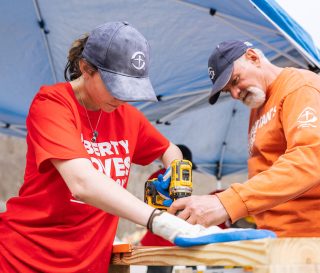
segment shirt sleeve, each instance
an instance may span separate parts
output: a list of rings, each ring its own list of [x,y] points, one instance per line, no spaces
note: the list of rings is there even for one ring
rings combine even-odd
[[[57,99],[38,94],[31,105],[27,120],[28,139],[34,150],[37,167],[40,172],[44,172],[51,163],[48,159],[63,159],[84,158],[88,158],[88,155],[85,150],[81,141],[81,131],[79,127],[81,123],[76,121],[76,116],[72,110],[72,106],[65,102],[60,101]]]
[[[256,175],[243,184],[238,183],[234,184],[227,190],[217,195],[229,214],[233,222],[250,214],[254,215],[295,198],[319,184],[320,162],[320,92],[313,88],[305,86],[288,95],[284,100],[280,114],[280,118],[287,143],[287,148],[285,153],[279,157],[269,169]]]
[[[146,118],[140,111],[140,123],[137,143],[135,149],[133,157],[133,163],[141,165],[145,165],[149,164],[159,157],[163,155],[168,148],[170,143]]]

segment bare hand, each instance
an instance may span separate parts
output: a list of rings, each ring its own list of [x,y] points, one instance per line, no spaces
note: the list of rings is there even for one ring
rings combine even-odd
[[[174,214],[192,224],[199,224],[206,227],[220,224],[226,221],[229,217],[227,212],[216,195],[204,195],[202,196],[192,196],[179,199],[173,202],[173,203],[168,210],[169,213]]]

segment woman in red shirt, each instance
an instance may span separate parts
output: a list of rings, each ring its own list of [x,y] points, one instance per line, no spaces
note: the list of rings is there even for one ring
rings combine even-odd
[[[156,97],[148,77],[149,65],[149,45],[143,36],[126,22],[113,22],[97,27],[90,34],[74,42],[69,54],[65,75],[71,81],[42,87],[33,100],[27,119],[27,140],[28,148],[24,182],[17,197],[11,198],[7,204],[7,211],[0,215],[0,272],[36,272],[107,272],[119,215],[141,225],[146,225],[153,209],[126,191],[131,163],[147,165],[159,157],[167,168],[172,160],[182,158],[180,150],[157,131],[138,110],[125,102],[132,101],[157,101]]]

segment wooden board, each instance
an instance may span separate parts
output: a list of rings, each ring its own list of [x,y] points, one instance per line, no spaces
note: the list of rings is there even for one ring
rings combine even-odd
[[[117,265],[209,265],[252,266],[255,273],[263,273],[267,272],[278,273],[320,273],[320,238],[281,238],[279,239],[268,239],[245,241],[234,242],[214,244],[187,248],[171,247],[133,247],[131,253],[115,253],[112,257],[112,264]]]

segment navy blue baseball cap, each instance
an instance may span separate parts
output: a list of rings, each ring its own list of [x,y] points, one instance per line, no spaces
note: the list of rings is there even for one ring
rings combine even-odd
[[[245,42],[233,40],[225,41],[218,44],[210,56],[208,62],[208,73],[211,80],[213,84],[212,90],[209,97],[209,104],[215,104],[218,99],[222,89],[226,86],[230,79],[233,71],[233,66],[234,62],[242,56],[246,52],[248,48],[252,48],[254,46],[249,42]]]
[[[82,57],[97,68],[104,83],[109,92],[116,98],[125,101],[157,101],[156,95],[149,78],[150,47],[145,37],[127,22],[108,22],[96,28],[90,32],[86,44],[82,53]]]

